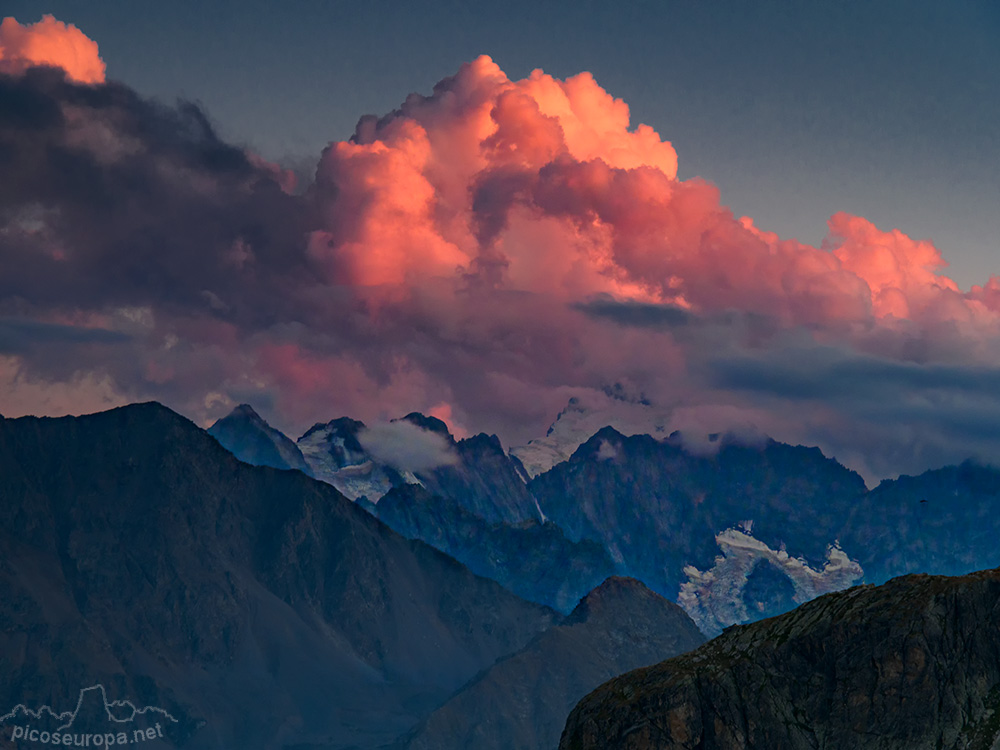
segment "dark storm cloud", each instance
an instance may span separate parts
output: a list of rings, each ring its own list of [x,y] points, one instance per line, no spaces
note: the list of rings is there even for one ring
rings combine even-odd
[[[10,319],[0,318],[0,354],[23,354],[36,347],[48,345],[69,346],[81,344],[118,344],[128,342],[131,338],[122,332],[99,328],[90,328],[68,325],[47,323],[29,319]]]
[[[607,297],[600,297],[584,302],[574,303],[572,307],[593,318],[604,319],[619,325],[642,328],[671,329],[691,324],[695,320],[695,316],[686,310],[674,305],[648,303],[632,301],[620,301]]]
[[[716,387],[742,391],[747,391],[790,399],[864,399],[890,397],[903,393],[926,391],[956,391],[972,396],[994,397],[1000,393],[1000,368],[965,365],[923,364],[895,361],[866,356],[831,347],[791,348],[768,352],[762,356],[743,355],[711,360],[707,367],[712,384]]]
[[[25,304],[68,309],[156,303],[188,310],[208,306],[253,320],[257,295],[274,292],[275,269],[287,272],[301,262],[302,202],[282,192],[274,172],[254,162],[240,149],[221,141],[199,106],[185,101],[171,107],[145,100],[119,83],[85,87],[68,82],[57,69],[33,68],[22,76],[0,76],[0,157],[4,178],[0,183],[0,268],[0,298],[16,296]]]
[[[860,471],[870,483],[902,473],[917,473],[933,466],[956,463],[971,457],[984,462],[996,462],[1000,451],[1000,368],[971,364],[920,363],[891,360],[838,347],[793,344],[764,351],[709,358],[695,368],[712,388],[726,389],[782,417],[801,441],[822,446],[824,451]]]

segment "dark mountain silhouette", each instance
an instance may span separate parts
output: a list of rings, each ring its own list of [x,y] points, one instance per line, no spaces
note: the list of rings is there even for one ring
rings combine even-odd
[[[474,748],[481,750],[520,748],[547,750],[557,746],[567,713],[582,696],[613,675],[697,648],[705,639],[688,616],[676,605],[662,598],[634,579],[612,577],[588,594],[562,623],[538,635],[525,648],[490,667],[437,710],[399,746],[412,750],[440,750],[444,748]]]
[[[202,429],[158,404],[139,404],[80,418],[0,420],[0,655],[0,706],[70,704],[80,686],[101,682],[113,696],[127,695],[137,705],[157,705],[178,718],[178,747],[375,747],[403,733],[482,669],[522,646],[557,619],[552,610],[524,601],[422,543],[405,540],[331,488],[300,473],[241,464]]]
[[[910,750],[924,748],[987,750],[1000,741],[1000,569],[951,578],[918,574],[895,579],[881,586],[867,585],[823,596],[779,617],[733,628],[695,651],[612,679],[582,700],[569,716],[559,748],[563,750],[725,750],[747,748],[858,750]]]

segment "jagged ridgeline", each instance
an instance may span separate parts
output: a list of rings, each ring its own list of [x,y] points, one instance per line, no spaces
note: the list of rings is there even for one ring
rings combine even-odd
[[[242,405],[210,430],[240,458],[252,463],[270,460],[283,467],[295,466],[297,449],[314,476],[333,484],[403,535],[426,542],[527,598],[568,613],[580,597],[611,574],[631,576],[684,607],[707,635],[716,635],[727,625],[779,614],[823,593],[912,572],[959,574],[1000,564],[1000,512],[1000,471],[969,463],[883,483],[869,491],[861,477],[815,448],[787,445],[761,437],[714,436],[714,450],[691,452],[681,436],[666,434],[641,403],[628,404],[627,415],[591,413],[571,402],[544,438],[506,453],[495,436],[479,435],[456,441],[441,421],[414,413],[385,427],[410,443],[431,446],[437,462],[416,466],[378,451],[377,435],[362,423],[345,417],[316,425],[294,443]],[[603,417],[656,433],[628,435],[610,427],[595,427]]]

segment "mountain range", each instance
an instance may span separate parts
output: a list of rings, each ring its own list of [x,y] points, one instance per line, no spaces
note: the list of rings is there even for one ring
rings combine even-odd
[[[525,674],[538,676],[538,690],[560,696],[558,715],[544,710],[524,730],[554,737],[569,705],[612,673],[672,655],[703,640],[683,611],[634,582],[608,584],[593,595],[587,608],[607,598],[627,622],[660,624],[653,640],[622,648],[622,628],[614,620],[583,617],[579,608],[567,618],[548,607],[525,600],[420,541],[406,539],[331,486],[297,470],[247,465],[189,420],[151,402],[82,417],[0,419],[0,672],[1,733],[6,737],[33,720],[21,707],[71,711],[84,687],[99,684],[112,702],[126,698],[136,706],[154,706],[177,720],[165,727],[171,746],[190,748],[373,749],[403,741],[454,699],[502,659],[515,655]],[[562,631],[585,632],[592,651],[606,655],[601,669],[579,670],[572,650],[544,647]],[[460,741],[438,732],[442,748],[463,746]]]
[[[313,750],[523,747],[553,748],[573,704],[562,747],[974,747],[996,729],[994,634],[1000,579],[992,572],[956,579],[905,576],[876,589],[870,582],[920,569],[960,574],[996,557],[998,471],[970,463],[865,487],[859,476],[812,448],[718,436],[715,453],[691,452],[674,436],[628,435],[603,427],[554,466],[533,476],[490,435],[455,440],[441,421],[415,414],[372,428],[347,418],[321,423],[293,442],[244,407],[207,431],[153,402],[82,417],[0,419],[0,670],[0,733],[30,728],[33,708],[52,707],[46,718],[72,709],[87,686],[100,685],[107,706],[151,706],[175,719],[161,727],[175,747]],[[320,476],[345,480],[344,467],[361,493],[351,500]],[[888,738],[881,746],[836,739],[874,734]],[[928,719],[914,714],[925,701],[937,701]],[[605,684],[600,683],[633,668],[660,663]]]
[[[764,437],[710,436],[711,450],[692,450],[681,434],[664,435],[654,416],[642,419],[642,402],[627,401],[609,419],[636,430],[645,425],[655,434],[626,434],[608,425],[583,436],[601,418],[573,401],[561,414],[546,437],[506,452],[495,436],[479,435],[456,441],[441,421],[413,413],[402,420],[421,429],[410,436],[432,435],[445,448],[441,465],[404,474],[403,467],[381,462],[357,440],[348,459],[332,450],[334,465],[361,467],[354,476],[382,476],[360,498],[361,504],[400,533],[428,543],[529,599],[568,613],[583,594],[610,574],[630,576],[685,608],[706,634],[716,635],[726,626],[780,614],[821,594],[864,582],[880,583],[910,571],[955,574],[1000,565],[1000,550],[991,541],[1000,531],[1000,516],[992,511],[1000,501],[1000,471],[970,463],[886,481],[869,490],[860,476],[814,447],[787,445]],[[240,448],[277,433],[255,415],[244,419],[241,439],[214,426],[209,431],[243,460],[254,462],[254,455]],[[343,419],[314,427],[300,441],[349,421],[356,436],[366,429],[360,422]],[[314,475],[323,478],[316,459],[304,454]]]

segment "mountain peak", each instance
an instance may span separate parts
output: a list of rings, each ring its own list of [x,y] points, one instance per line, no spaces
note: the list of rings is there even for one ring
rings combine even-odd
[[[525,445],[512,447],[510,453],[518,458],[529,476],[535,477],[548,471],[556,465],[569,459],[579,447],[593,437],[596,432],[608,426],[613,427],[619,435],[649,435],[658,439],[666,436],[666,427],[670,422],[670,411],[651,404],[640,394],[633,398],[623,388],[611,388],[585,398],[573,397],[558,415],[544,437],[533,439]]]
[[[87,421],[94,420],[100,422],[108,420],[124,420],[130,424],[141,424],[145,430],[152,425],[157,425],[161,430],[168,425],[177,428],[201,432],[201,428],[196,425],[193,421],[157,401],[148,401],[124,405],[100,412],[78,416],[65,416],[52,419],[64,420],[68,421],[77,419]],[[51,419],[44,416],[40,419]]]
[[[213,424],[208,431],[220,444],[245,463],[268,466],[281,469],[296,469],[310,473],[300,450],[288,437],[274,428],[249,405],[244,403],[237,406],[227,415]]]
[[[250,404],[242,403],[232,409],[229,416],[238,416],[253,419],[262,419]]]
[[[401,419],[407,421],[425,430],[439,434],[447,438],[449,442],[455,442],[446,423],[436,417],[424,415],[418,412],[411,412]]]
[[[317,422],[304,433],[298,440],[300,443],[308,438],[318,432],[328,432],[343,436],[349,435],[353,437],[366,426],[364,422],[344,416],[329,421],[325,423]]]
[[[569,624],[589,621],[596,616],[608,616],[627,607],[635,609],[644,600],[646,605],[662,606],[671,604],[670,602],[654,592],[636,578],[622,576],[611,576],[584,596],[566,619],[565,624]]]
[[[229,425],[240,423],[252,426],[266,429],[271,427],[266,420],[258,414],[252,406],[246,403],[242,403],[233,408],[227,415],[217,420],[212,426],[210,430],[218,428],[224,424]]]

